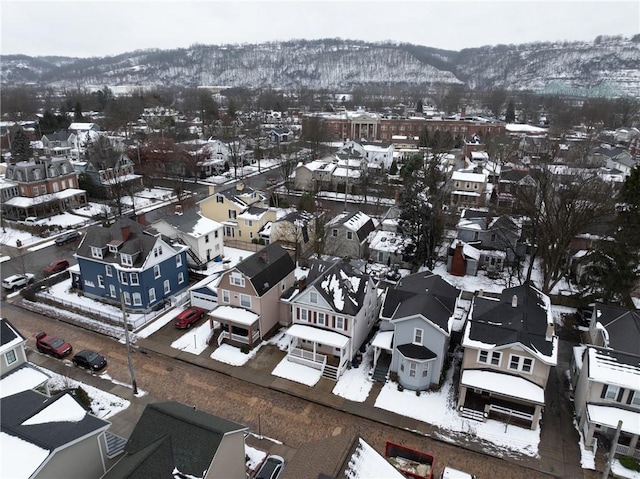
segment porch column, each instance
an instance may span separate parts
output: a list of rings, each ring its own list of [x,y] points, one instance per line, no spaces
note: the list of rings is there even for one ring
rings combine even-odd
[[[639,437],[638,435],[633,435],[631,438],[629,446],[631,450],[635,450],[637,447],[637,445]],[[634,454],[629,454],[632,455]]]
[[[537,427],[539,423],[540,415],[541,417],[542,406],[538,405],[535,408],[530,428],[531,430],[535,430]]]
[[[313,357],[314,363],[316,360],[316,354],[317,344],[314,340],[313,345]]]
[[[374,347],[374,351],[373,366],[374,371],[376,366],[380,355],[380,348],[376,347]]]
[[[464,406],[466,398],[466,396],[467,388],[464,386],[460,388],[459,397],[457,407],[458,409],[463,406]]]

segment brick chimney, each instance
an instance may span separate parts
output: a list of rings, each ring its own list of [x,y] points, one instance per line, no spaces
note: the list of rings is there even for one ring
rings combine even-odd
[[[263,262],[268,264],[269,261],[268,252],[264,251],[260,251],[262,252],[259,252],[259,257]]]
[[[130,226],[128,225],[121,227],[122,241],[125,242],[126,242],[130,235]]]
[[[466,261],[464,257],[463,250],[463,244],[460,242],[458,242],[452,254],[451,264],[450,269],[450,274],[457,276],[465,276],[466,272]]]

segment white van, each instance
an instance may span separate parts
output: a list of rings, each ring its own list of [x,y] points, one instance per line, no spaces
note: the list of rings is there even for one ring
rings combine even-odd
[[[476,479],[476,476],[450,467],[445,467],[440,477],[442,479]]]

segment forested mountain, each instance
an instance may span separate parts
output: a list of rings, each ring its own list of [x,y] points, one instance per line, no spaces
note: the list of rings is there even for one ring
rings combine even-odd
[[[376,85],[407,85],[434,86],[440,84],[465,84],[474,89],[506,88],[512,90],[530,90],[541,93],[574,93],[582,95],[612,96],[627,95],[640,96],[640,35],[631,40],[618,37],[599,37],[592,42],[557,42],[488,46],[457,51],[442,50],[418,45],[395,43],[371,43],[341,39],[305,40],[222,46],[194,45],[185,49],[137,51],[101,58],[32,57],[21,55],[2,56],[1,84],[8,86],[30,83],[58,87],[137,85],[144,86],[173,84],[179,86],[222,85],[232,87],[298,89],[351,89],[357,86]]]

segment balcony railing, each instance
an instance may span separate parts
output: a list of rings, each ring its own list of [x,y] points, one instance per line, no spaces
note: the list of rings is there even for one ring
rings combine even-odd
[[[229,339],[233,342],[245,344],[249,344],[254,343],[259,339],[259,331],[255,330],[253,333],[250,341],[248,336],[246,336],[235,334],[231,334],[227,331],[222,331],[218,338],[218,346],[220,346],[225,339]]]
[[[327,360],[327,356],[322,354],[316,353],[299,348],[294,348],[289,351],[288,359],[293,362],[304,365],[312,367],[319,370],[323,370],[326,364]]]
[[[632,449],[628,446],[626,446],[618,444],[616,447],[615,451],[615,455],[619,455],[630,456],[634,457],[636,459],[640,460],[640,449]]]

